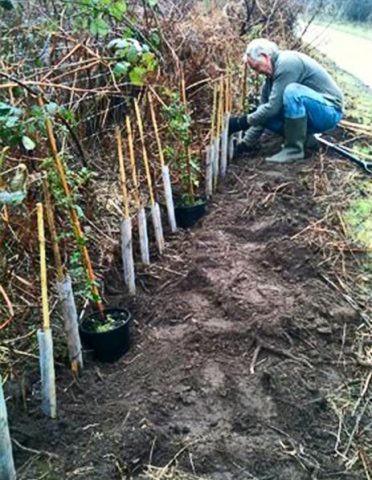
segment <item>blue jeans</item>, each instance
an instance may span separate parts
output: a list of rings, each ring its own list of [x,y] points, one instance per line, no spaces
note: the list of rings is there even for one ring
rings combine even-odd
[[[283,111],[278,115],[270,119],[266,123],[264,127],[276,133],[283,134],[284,130],[284,119],[287,118],[293,119],[307,117],[308,123],[308,129],[309,133],[320,133],[335,128],[342,117],[342,111],[337,107],[323,97],[322,95],[306,86],[296,83],[291,83],[284,89],[283,100]]]

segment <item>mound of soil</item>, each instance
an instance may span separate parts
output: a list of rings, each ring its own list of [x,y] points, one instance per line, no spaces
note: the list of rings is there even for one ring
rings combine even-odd
[[[28,398],[28,412],[14,405],[9,406],[12,435],[23,448],[14,444],[15,458],[22,478],[40,478],[45,471],[48,479],[109,479],[138,478],[146,465],[164,466],[173,461],[184,471],[212,480],[264,480],[357,479],[352,473],[345,473],[335,454],[337,419],[326,394],[344,382],[344,361],[340,363],[340,351],[346,355],[351,345],[342,341],[344,323],[348,324],[349,334],[358,323],[358,315],[326,285],[319,274],[317,254],[292,237],[318,215],[311,181],[318,171],[315,158],[289,166],[274,167],[261,160],[246,157],[231,165],[228,176],[210,205],[208,215],[191,231],[180,233],[167,243],[166,253],[148,269],[137,272],[141,290],[134,304],[127,296],[122,286],[122,270],[118,260],[106,282],[106,301],[116,307],[130,305],[135,317],[133,348],[124,358],[112,365],[98,364],[87,357],[86,368],[78,382],[73,382],[64,368],[57,371],[59,418],[52,422],[40,415],[37,394]]]

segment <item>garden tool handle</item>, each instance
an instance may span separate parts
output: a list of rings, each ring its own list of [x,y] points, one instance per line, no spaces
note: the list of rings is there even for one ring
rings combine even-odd
[[[352,154],[341,146],[335,144],[325,139],[319,134],[315,134],[314,136],[318,142],[330,148],[334,151],[338,153],[363,169],[366,173],[372,174],[372,162],[368,162],[359,158]]]

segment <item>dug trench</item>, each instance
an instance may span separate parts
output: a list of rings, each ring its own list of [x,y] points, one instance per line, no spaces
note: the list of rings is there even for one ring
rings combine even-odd
[[[139,478],[147,464],[164,467],[175,462],[181,470],[206,479],[227,480],[258,480],[357,479],[355,474],[345,472],[335,453],[337,418],[327,397],[346,380],[345,364],[349,369],[351,341],[342,337],[345,322],[350,334],[360,321],[356,312],[325,284],[320,274],[318,253],[301,243],[301,236],[295,236],[321,214],[312,187],[321,167],[317,155],[295,165],[272,167],[260,156],[253,158],[246,156],[230,166],[228,175],[210,204],[208,214],[193,230],[180,233],[168,241],[165,254],[156,260],[149,269],[138,272],[139,294],[135,302],[129,300],[122,286],[122,272],[119,259],[106,279],[106,301],[116,307],[130,307],[134,315],[132,349],[115,364],[99,364],[87,357],[85,371],[78,381],[73,381],[64,368],[57,369],[58,419],[52,422],[40,414],[37,396],[28,399],[28,413],[12,405],[10,412],[13,437],[23,448],[14,445],[15,457],[22,478],[38,478],[37,474],[49,471],[48,479],[108,479]]]

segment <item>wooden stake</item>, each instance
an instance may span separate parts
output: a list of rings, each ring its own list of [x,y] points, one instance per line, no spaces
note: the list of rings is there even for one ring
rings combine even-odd
[[[48,295],[47,282],[46,263],[45,242],[44,223],[43,210],[43,206],[40,202],[37,206],[38,234],[39,238],[40,264],[41,292],[42,296],[43,329],[45,330],[50,328],[50,320],[49,316]]]
[[[89,278],[93,295],[98,299],[100,299],[100,295],[96,283],[96,278],[93,269],[88,250],[84,242],[85,238],[81,228],[77,213],[74,207],[72,206],[69,207],[71,222],[73,226],[75,237],[82,255],[84,262],[88,278]],[[67,199],[71,200],[71,193],[67,181],[63,164],[59,156],[56,141],[53,130],[52,121],[48,118],[46,118],[45,122],[49,144],[54,161],[62,186]],[[96,304],[98,309],[104,317],[104,308],[100,300],[96,300]],[[44,104],[42,98],[38,96],[38,102],[40,107],[43,108]]]

